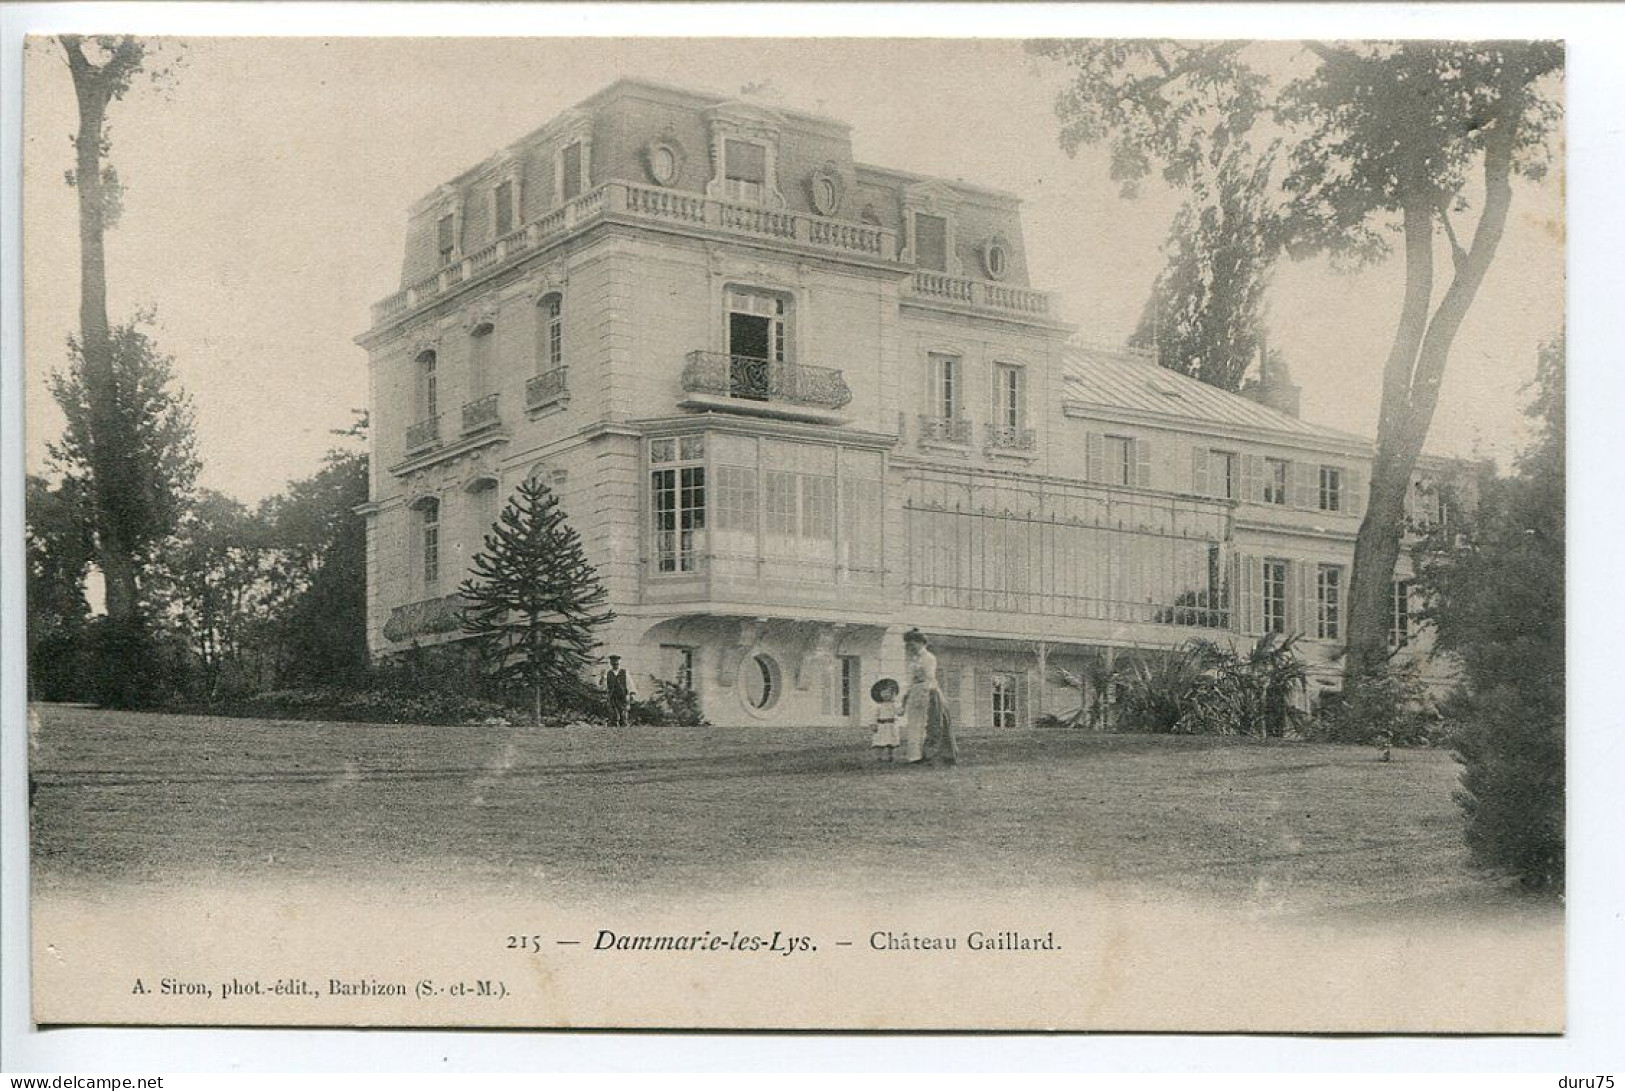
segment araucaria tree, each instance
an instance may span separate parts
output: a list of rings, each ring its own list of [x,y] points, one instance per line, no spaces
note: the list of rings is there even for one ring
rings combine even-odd
[[[598,643],[593,631],[615,618],[612,612],[602,607],[608,596],[551,489],[539,481],[527,480],[519,486],[471,563],[471,574],[459,590],[465,604],[463,629],[478,640],[483,659],[500,683],[529,693],[533,722],[539,724],[548,698],[556,705],[580,693]]]
[[[1561,44],[1546,42],[1418,42],[1347,44],[1307,43],[1291,58],[1273,43],[1035,42],[1032,50],[1068,65],[1072,79],[1057,101],[1063,148],[1109,144],[1113,176],[1129,188],[1160,163],[1165,182],[1186,188],[1250,133],[1281,142],[1286,166],[1279,209],[1281,238],[1290,254],[1324,253],[1344,261],[1372,261],[1387,255],[1397,233],[1404,256],[1404,299],[1381,370],[1381,407],[1369,499],[1351,574],[1344,681],[1354,688],[1386,666],[1390,585],[1404,529],[1404,500],[1433,416],[1451,347],[1499,247],[1511,205],[1513,176],[1540,177],[1550,156],[1548,141],[1559,116],[1558,86],[1563,60]],[[1449,252],[1449,279],[1440,292],[1435,277],[1435,249]],[[1458,229],[1455,218],[1475,212],[1472,230]]]
[[[140,703],[150,672],[141,580],[154,548],[175,529],[197,471],[190,406],[173,388],[169,361],[157,352],[137,321],[113,328],[108,317],[104,233],[118,218],[121,190],[115,170],[104,161],[109,149],[107,114],[110,103],[123,97],[149,60],[148,45],[133,37],[64,35],[58,40],[65,52],[77,99],[76,163],[66,180],[78,190],[81,270],[80,331],[70,345],[71,367],[53,381],[53,393],[68,418],[67,431],[52,455],[91,523],[96,565],[104,579],[107,619],[96,657],[105,683],[99,699],[118,706]],[[156,79],[164,72],[147,70]]]

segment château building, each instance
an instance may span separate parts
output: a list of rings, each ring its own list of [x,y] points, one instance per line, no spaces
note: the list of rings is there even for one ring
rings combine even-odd
[[[1300,419],[1289,377],[1266,372],[1251,397],[1229,394],[1160,368],[1136,352],[1086,347],[1028,276],[1019,203],[1010,193],[853,161],[849,127],[829,118],[637,81],[619,81],[425,196],[410,210],[400,291],[379,302],[359,343],[370,353],[372,474],[368,519],[368,642],[375,657],[459,639],[456,588],[515,483],[539,477],[558,494],[606,588],[617,619],[601,636],[637,676],[675,679],[694,688],[711,723],[832,724],[866,718],[870,682],[902,671],[902,632],[917,626],[931,636],[952,710],[967,725],[1004,729],[1079,703],[1055,681],[1057,667],[1085,676],[1090,663],[1204,637],[1246,645],[1264,632],[1302,633],[1318,691],[1335,686],[1354,536],[1363,511],[1370,441]],[[1404,580],[1396,582],[1395,642],[1412,637]],[[1433,504],[1438,492],[1419,481],[1418,504]]]

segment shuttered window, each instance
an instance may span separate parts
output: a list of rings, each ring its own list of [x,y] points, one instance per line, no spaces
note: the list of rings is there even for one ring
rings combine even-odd
[[[514,230],[514,187],[512,181],[503,181],[494,189],[493,196],[495,235],[500,239]]]
[[[922,213],[914,213],[915,263],[921,268],[938,271],[947,271],[947,221],[944,217]]]

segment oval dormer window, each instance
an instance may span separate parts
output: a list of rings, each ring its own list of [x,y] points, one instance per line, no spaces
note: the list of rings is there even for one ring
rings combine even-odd
[[[1002,281],[1009,273],[1009,256],[1007,244],[1001,237],[990,240],[984,245],[982,254],[984,270],[989,279]]]

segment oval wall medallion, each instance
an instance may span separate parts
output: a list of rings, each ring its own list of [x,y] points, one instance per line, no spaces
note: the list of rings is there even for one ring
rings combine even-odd
[[[810,202],[815,212],[821,216],[832,217],[839,213],[844,199],[844,183],[839,173],[830,165],[826,164],[813,172],[808,181]]]
[[[653,140],[644,148],[644,158],[647,174],[652,181],[661,186],[672,186],[677,180],[684,162],[684,154],[680,146],[671,140]]]
[[[984,243],[981,249],[981,260],[986,277],[993,280],[1002,280],[1009,275],[1010,264],[1008,244],[1002,236],[995,236]]]

